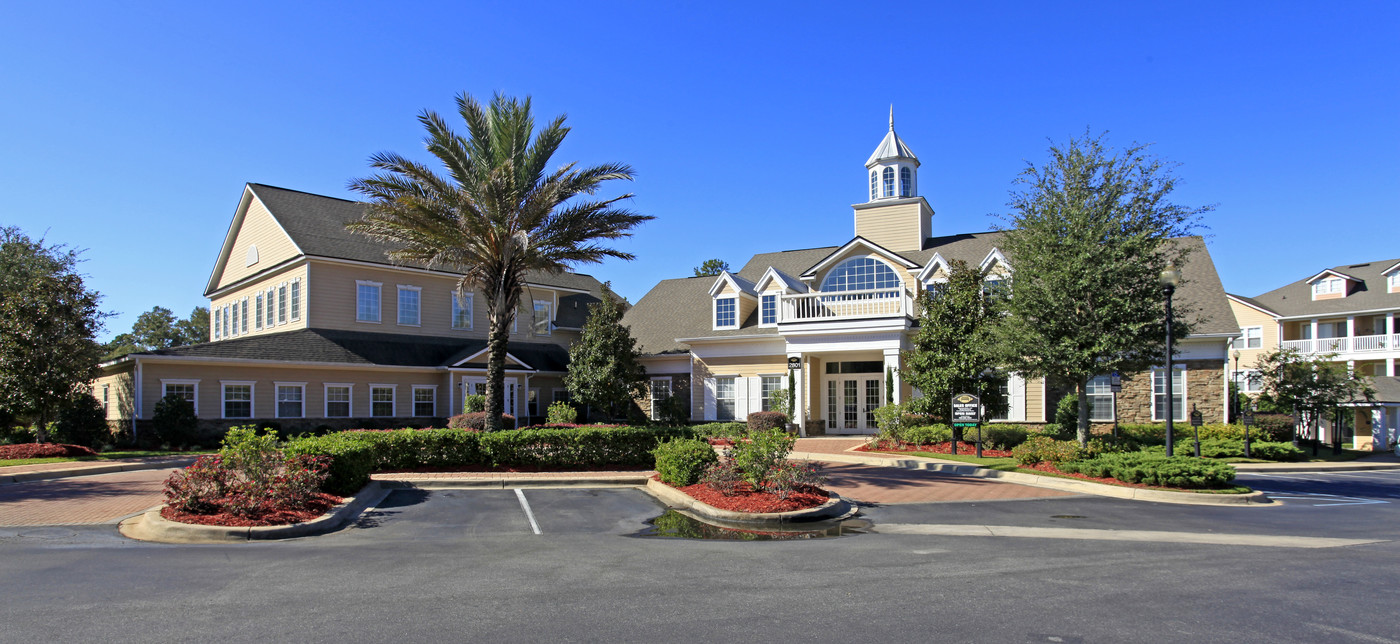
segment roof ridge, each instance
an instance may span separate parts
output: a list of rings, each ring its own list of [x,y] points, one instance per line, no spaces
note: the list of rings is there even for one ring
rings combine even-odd
[[[358,205],[363,205],[366,203],[358,201],[336,197],[300,190],[293,189],[255,182],[248,182],[248,186],[254,186],[268,188],[288,192],[300,194],[327,199],[335,200]]]

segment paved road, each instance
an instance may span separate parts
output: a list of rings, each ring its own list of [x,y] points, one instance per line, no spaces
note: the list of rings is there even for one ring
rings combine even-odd
[[[1393,571],[1400,568],[1400,545],[1393,542],[1318,550],[1173,543],[874,534],[796,542],[718,542],[634,537],[663,508],[639,490],[407,490],[393,494],[352,528],[331,535],[275,543],[175,546],[126,542],[106,526],[0,528],[0,640],[7,641],[393,641],[704,641],[727,640],[1082,642],[1400,642]],[[1028,500],[890,505],[866,509],[875,524],[969,522],[1020,525],[1326,535],[1329,525],[1349,524],[1352,534],[1389,534],[1396,524],[1378,511],[1384,504],[1317,507],[1295,503],[1276,508],[1206,508],[1071,497]]]

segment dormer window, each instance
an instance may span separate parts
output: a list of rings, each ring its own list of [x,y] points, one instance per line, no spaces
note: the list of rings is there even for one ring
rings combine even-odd
[[[1344,279],[1337,277],[1330,277],[1316,282],[1313,286],[1313,294],[1315,297],[1320,295],[1343,294],[1345,291]]]
[[[913,192],[912,185],[912,173],[909,167],[901,167],[900,172],[900,197],[907,197],[911,196]]]
[[[777,324],[777,294],[765,294],[761,296],[760,305],[760,324],[767,325],[773,325]]]
[[[724,297],[715,299],[715,328],[733,328],[737,327],[737,299],[733,297]]]
[[[991,276],[983,280],[983,295],[988,298],[995,297],[1007,298],[1010,294],[1010,282],[1000,277]]]
[[[883,171],[883,196],[888,197],[894,197],[894,172],[893,168],[886,167]]]
[[[870,198],[873,202],[878,196],[878,175],[877,171],[872,170],[870,174]]]
[[[1390,291],[1400,290],[1400,270],[1388,276],[1388,286]]]

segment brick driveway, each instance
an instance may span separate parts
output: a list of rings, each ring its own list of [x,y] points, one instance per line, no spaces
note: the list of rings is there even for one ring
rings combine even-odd
[[[958,476],[926,471],[829,462],[822,462],[825,472],[829,478],[826,488],[856,501],[881,504],[1001,500],[1073,496],[1073,493],[984,479]]]
[[[121,518],[150,508],[163,502],[163,483],[173,469],[134,471],[0,485],[0,526],[95,524],[109,523]]]

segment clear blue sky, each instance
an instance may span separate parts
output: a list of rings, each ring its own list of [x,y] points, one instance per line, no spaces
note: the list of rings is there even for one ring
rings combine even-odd
[[[635,302],[660,278],[685,276],[705,258],[720,257],[738,268],[755,252],[840,244],[853,236],[850,204],[866,199],[864,161],[885,133],[887,107],[893,102],[898,132],[921,158],[920,191],[935,208],[938,235],[991,229],[1023,164],[1044,161],[1047,141],[1105,129],[1116,146],[1149,141],[1157,155],[1180,164],[1179,203],[1219,206],[1207,219],[1209,243],[1227,290],[1253,296],[1331,265],[1400,257],[1400,2],[1297,3],[1272,1],[1177,3],[634,3],[288,2],[196,3],[12,3],[0,28],[0,224],[87,249],[85,270],[114,316],[105,335],[127,330],[137,314],[159,304],[182,316],[204,301],[202,292],[245,181],[343,197],[377,150],[424,156],[416,114],[425,107],[450,113],[455,93],[530,95],[541,118],[566,112],[574,129],[558,160],[622,161],[637,168],[632,208],[658,217],[621,245],[638,260],[581,267]]]

